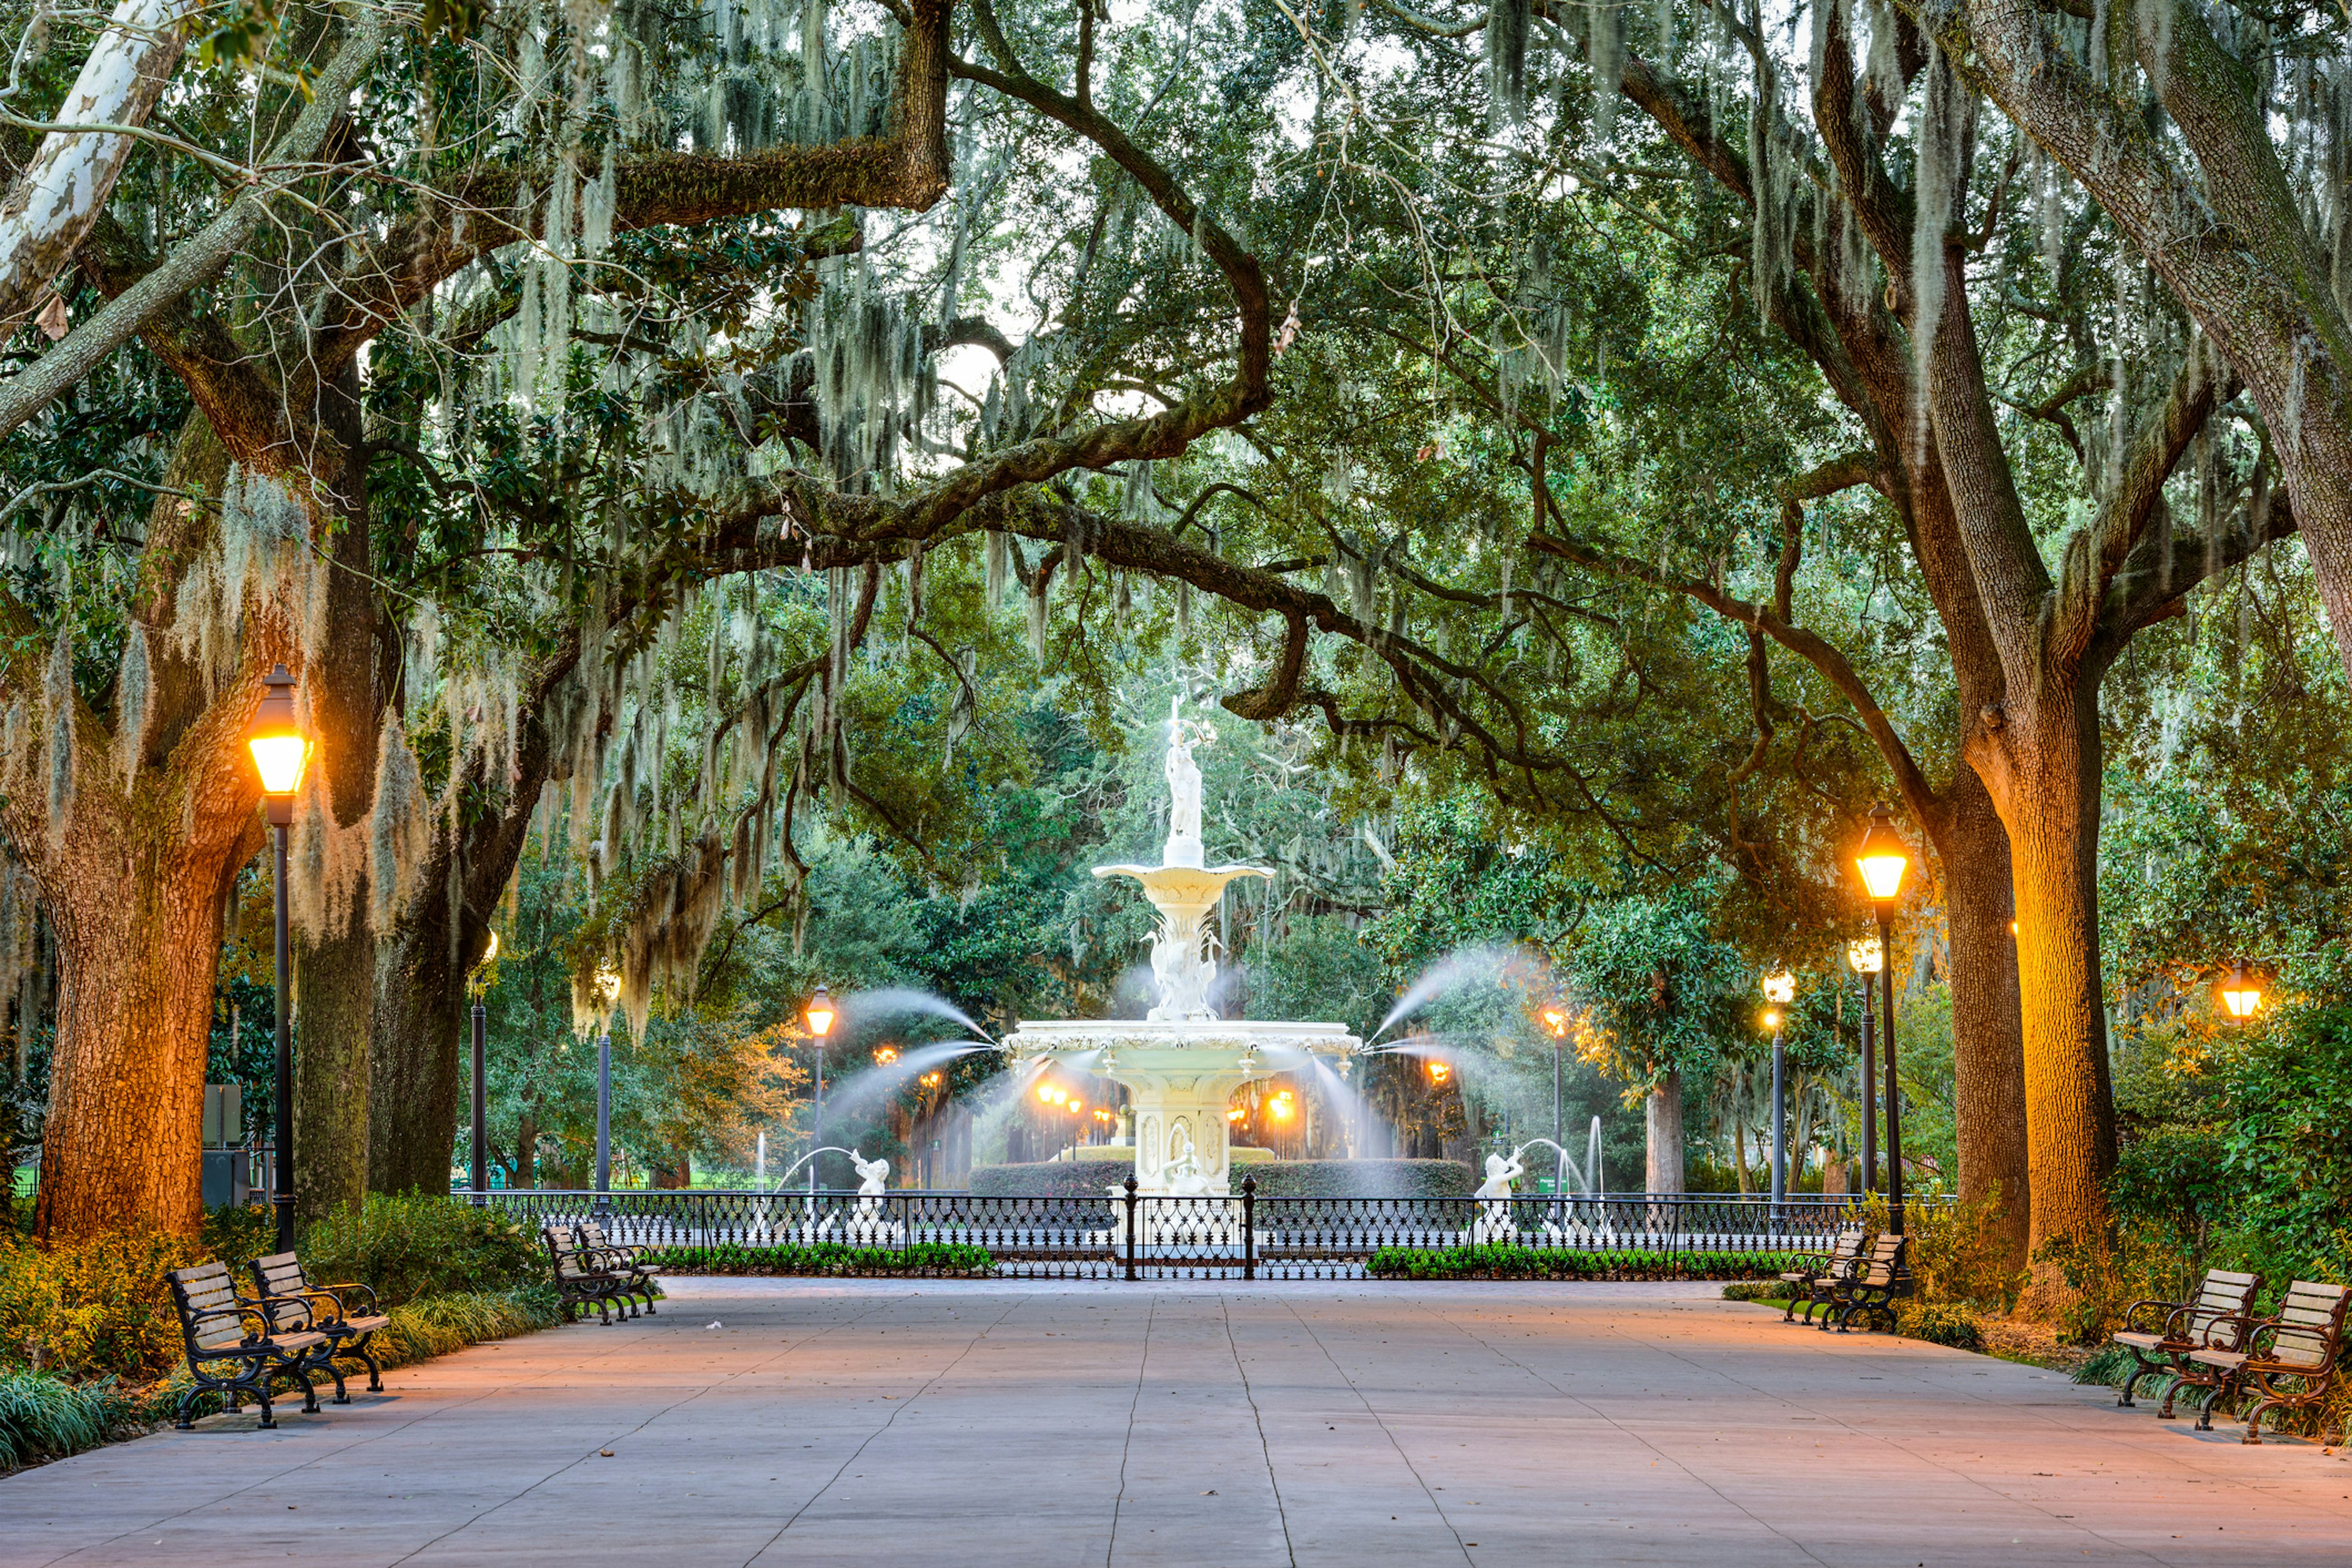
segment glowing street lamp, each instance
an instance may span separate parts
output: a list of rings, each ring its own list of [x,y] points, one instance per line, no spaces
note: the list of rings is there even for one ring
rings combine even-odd
[[[1786,1059],[1782,1032],[1785,1017],[1781,1008],[1793,1001],[1796,990],[1796,977],[1783,966],[1761,977],[1761,990],[1770,1006],[1762,1014],[1761,1023],[1772,1035],[1772,1149],[1770,1179],[1771,1201],[1777,1216],[1786,1195],[1787,1159],[1786,1142]]]
[[[2233,1022],[2243,1024],[2253,1018],[2263,1005],[2263,994],[2259,979],[2242,961],[2234,964],[2217,988],[2217,994],[2226,1012]]]
[[[1846,961],[1858,976],[1863,1003],[1860,1047],[1862,1117],[1862,1194],[1867,1195],[1877,1183],[1877,1110],[1874,1021],[1874,984],[1871,977],[1881,973],[1885,957],[1881,942],[1875,937],[1853,940],[1847,945]]]
[[[600,1217],[610,1213],[610,1166],[611,1051],[610,1020],[623,988],[622,977],[608,964],[601,964],[590,984],[602,1003],[598,1043],[598,1083],[594,1184],[599,1196],[595,1201],[595,1211]]]
[[[812,1038],[814,1067],[812,1127],[809,1160],[810,1214],[814,1216],[814,1202],[821,1157],[817,1152],[823,1139],[824,1051],[827,1038],[837,1016],[835,1005],[825,985],[818,984],[804,1009],[804,1022]]]
[[[1903,1233],[1903,1178],[1899,1115],[1900,1095],[1895,1052],[1895,1022],[1892,968],[1884,960],[1891,949],[1891,922],[1910,859],[1910,849],[1894,827],[1890,811],[1882,804],[1873,809],[1870,825],[1853,855],[1857,870],[1873,902],[1878,928],[1885,1065],[1885,1111],[1889,1230],[1899,1237]]]
[[[272,1194],[278,1249],[284,1252],[294,1248],[292,1068],[287,979],[290,963],[288,891],[288,839],[294,802],[310,747],[299,724],[294,694],[296,680],[281,662],[264,679],[264,693],[246,737],[266,801],[274,849],[275,937],[275,1041],[276,1068]]]
[[[1540,1016],[1545,1030],[1552,1037],[1554,1058],[1554,1128],[1552,1142],[1558,1153],[1557,1160],[1564,1163],[1562,1098],[1562,1053],[1570,1019],[1565,1005],[1556,1002],[1542,1009]],[[1566,1190],[1559,1184],[1565,1171],[1556,1171],[1555,1192]]]
[[[873,1058],[877,1065],[887,1066],[898,1060],[899,1053],[895,1047],[886,1045],[876,1049],[873,1054]]]
[[[1426,1064],[1426,1072],[1433,1087],[1443,1088],[1450,1081],[1452,1071],[1451,1065],[1440,1058],[1430,1058]]]

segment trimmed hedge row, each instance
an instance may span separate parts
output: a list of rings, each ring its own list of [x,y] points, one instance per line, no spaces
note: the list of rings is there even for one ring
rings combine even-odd
[[[995,1261],[985,1248],[966,1244],[915,1243],[901,1250],[830,1243],[753,1247],[730,1243],[709,1246],[682,1246],[651,1249],[646,1259],[673,1273],[752,1276],[877,1274],[890,1273],[992,1274]]]
[[[1579,1251],[1489,1244],[1435,1249],[1383,1247],[1366,1261],[1367,1273],[1375,1278],[1420,1279],[1499,1279],[1650,1280],[1770,1279],[1791,1267],[1795,1254],[1717,1251],[1670,1252],[1643,1249]]]
[[[1259,1198],[1469,1198],[1479,1181],[1468,1163],[1427,1158],[1349,1161],[1269,1161],[1236,1167],[1231,1185],[1237,1195],[1243,1176],[1255,1177]],[[1133,1161],[1089,1160],[973,1166],[970,1190],[977,1196],[1024,1197],[1106,1197],[1133,1173]]]

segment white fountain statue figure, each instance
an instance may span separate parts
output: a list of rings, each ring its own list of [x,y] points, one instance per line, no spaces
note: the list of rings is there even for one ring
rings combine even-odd
[[[1244,864],[1209,866],[1202,843],[1202,780],[1195,752],[1214,742],[1210,724],[1185,717],[1181,696],[1171,704],[1164,773],[1170,789],[1169,828],[1160,865],[1098,866],[1096,876],[1134,879],[1158,914],[1150,956],[1155,997],[1144,1020],[1024,1021],[1003,1042],[1009,1057],[1042,1066],[1070,1058],[1075,1068],[1118,1081],[1127,1089],[1138,1192],[1148,1196],[1224,1196],[1234,1190],[1226,1111],[1235,1089],[1254,1079],[1307,1068],[1312,1055],[1345,1056],[1360,1048],[1360,1041],[1340,1024],[1222,1019],[1209,1000],[1218,973],[1207,923],[1226,886],[1239,878],[1271,878],[1271,868]]]
[[[1475,1245],[1505,1241],[1517,1235],[1517,1228],[1511,1216],[1511,1201],[1514,1195],[1514,1180],[1526,1171],[1516,1152],[1508,1157],[1499,1153],[1489,1153],[1485,1160],[1485,1178],[1473,1195],[1480,1202],[1480,1212],[1474,1224],[1469,1240]]]
[[[890,1167],[887,1158],[865,1159],[860,1152],[852,1149],[848,1154],[860,1180],[856,1212],[850,1219],[847,1229],[854,1239],[867,1244],[901,1239],[904,1225],[888,1218],[884,1203]]]

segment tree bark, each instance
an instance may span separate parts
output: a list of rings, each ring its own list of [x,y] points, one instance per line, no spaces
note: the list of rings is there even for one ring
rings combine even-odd
[[[2001,1207],[1996,1228],[2014,1268],[2029,1257],[2033,1189],[2029,1175],[2024,1054],[2016,941],[2010,929],[2014,907],[2010,840],[1980,778],[1963,763],[1947,791],[1948,812],[1936,846],[1945,876],[1949,938],[1959,1197],[1971,1204],[1998,1196]]]
[[[381,710],[374,580],[356,370],[350,369],[322,391],[320,413],[337,462],[325,487],[331,521],[331,565],[325,576],[326,611],[300,675],[313,746],[305,793],[318,792],[317,816],[349,845],[372,813]],[[355,878],[328,900],[324,929],[298,935],[293,959],[297,984],[294,1189],[297,1223],[305,1226],[361,1201],[366,1190],[369,1148],[369,1046],[375,993],[376,945],[368,917],[369,878],[363,844],[342,851],[360,864]],[[297,844],[301,840],[306,811],[298,813]]]
[[[1683,1082],[1679,1071],[1668,1071],[1652,1089],[1645,1103],[1646,1155],[1645,1191],[1651,1194],[1680,1194],[1685,1190]]]

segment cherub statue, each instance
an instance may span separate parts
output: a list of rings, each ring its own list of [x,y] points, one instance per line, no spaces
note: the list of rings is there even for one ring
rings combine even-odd
[[[1497,1242],[1516,1235],[1517,1226],[1510,1215],[1514,1179],[1526,1170],[1518,1157],[1492,1153],[1485,1161],[1485,1179],[1473,1194],[1480,1203],[1481,1212],[1473,1227],[1472,1242],[1481,1244]]]
[[[1509,1200],[1514,1194],[1513,1181],[1525,1172],[1524,1164],[1515,1156],[1507,1158],[1500,1153],[1490,1153],[1485,1160],[1485,1180],[1474,1194],[1476,1198]]]
[[[868,1161],[854,1150],[850,1157],[860,1179],[859,1194],[862,1199],[879,1198],[887,1194],[887,1181],[891,1165],[886,1157]]]

